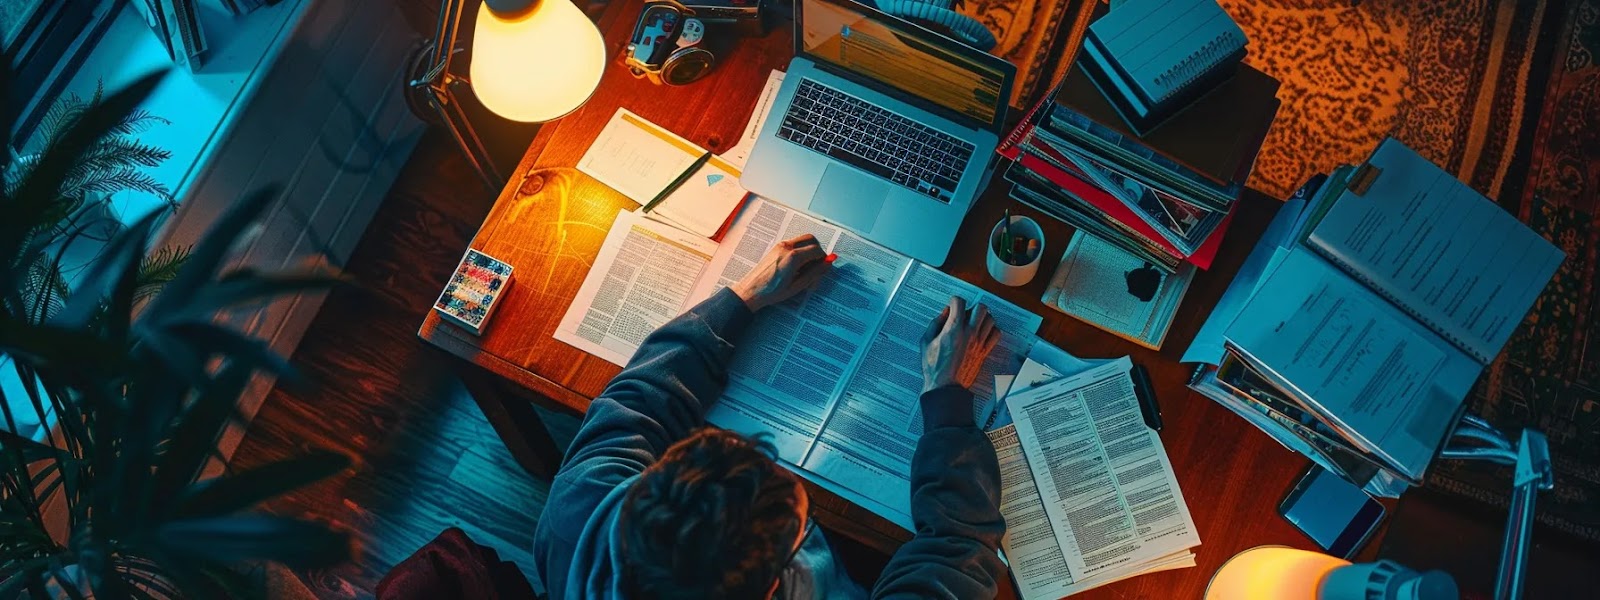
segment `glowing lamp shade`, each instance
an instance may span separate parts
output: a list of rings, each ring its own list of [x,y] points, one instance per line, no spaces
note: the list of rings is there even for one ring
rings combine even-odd
[[[1317,598],[1321,584],[1331,571],[1352,564],[1347,561],[1320,553],[1279,546],[1262,546],[1243,551],[1226,562],[1213,577],[1206,591],[1205,600],[1311,600]]]
[[[473,91],[485,107],[504,118],[522,122],[541,122],[558,118],[576,109],[588,99],[599,83],[605,63],[605,50],[602,36],[594,24],[569,0],[538,0],[530,9],[509,13],[492,10],[488,1],[484,3],[477,14],[469,74]]]

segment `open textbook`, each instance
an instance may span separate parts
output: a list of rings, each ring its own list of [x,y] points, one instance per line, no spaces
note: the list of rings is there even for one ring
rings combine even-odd
[[[652,330],[749,272],[774,244],[808,232],[839,257],[831,272],[814,290],[763,311],[744,334],[730,371],[726,395],[712,406],[707,421],[740,433],[769,435],[780,456],[813,480],[911,530],[909,472],[922,422],[918,402],[922,386],[920,337],[953,295],[988,308],[1003,336],[986,363],[974,388],[976,422],[986,425],[997,417],[993,375],[1017,373],[1043,319],[959,279],[874,244],[850,232],[772,202],[756,198],[742,210],[719,245],[625,212],[620,214],[573,303],[558,327],[554,337],[621,366]]]
[[[1145,426],[1133,391],[1129,359],[1084,361],[1040,342],[1004,394],[1006,406],[1017,421],[990,431],[1002,472],[1002,512],[1008,527],[1002,546],[1023,599],[1055,599],[1145,573],[1196,566],[1192,548],[1201,542],[1158,435]]]

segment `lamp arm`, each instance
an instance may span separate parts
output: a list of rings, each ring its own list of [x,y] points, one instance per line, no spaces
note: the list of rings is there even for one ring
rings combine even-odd
[[[1530,428],[1523,428],[1519,442],[1514,447],[1504,434],[1481,418],[1464,414],[1448,445],[1440,451],[1439,459],[1478,460],[1514,467],[1511,497],[1501,555],[1497,571],[1494,597],[1498,600],[1517,600],[1521,598],[1525,576],[1527,556],[1531,538],[1537,493],[1553,489],[1552,468],[1546,435]],[[1484,445],[1464,445],[1469,441]]]
[[[1539,492],[1553,489],[1553,472],[1546,436],[1540,432],[1524,428],[1518,448],[1507,525],[1495,587],[1495,599],[1500,600],[1515,600],[1521,597],[1525,576],[1527,557],[1535,514],[1535,501]]]
[[[444,85],[439,79],[447,72],[452,58],[456,50],[455,46],[458,38],[460,19],[465,7],[465,0],[445,0],[441,3],[439,18],[428,59],[429,67],[423,76],[410,82],[411,87]]]

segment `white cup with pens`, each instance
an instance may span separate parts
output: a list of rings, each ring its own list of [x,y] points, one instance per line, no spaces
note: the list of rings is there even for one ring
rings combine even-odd
[[[1037,273],[1044,249],[1045,238],[1042,229],[1036,221],[1029,217],[1009,214],[1009,209],[1002,220],[996,224],[991,234],[987,260],[988,273],[997,281],[1008,286],[1021,286],[1030,282]]]

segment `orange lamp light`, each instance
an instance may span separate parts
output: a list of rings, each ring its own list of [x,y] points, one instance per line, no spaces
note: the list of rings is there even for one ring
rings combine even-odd
[[[472,89],[483,105],[499,116],[520,122],[542,122],[558,118],[580,107],[598,86],[605,64],[605,50],[602,36],[594,24],[569,0],[486,0],[477,13],[469,73]]]

